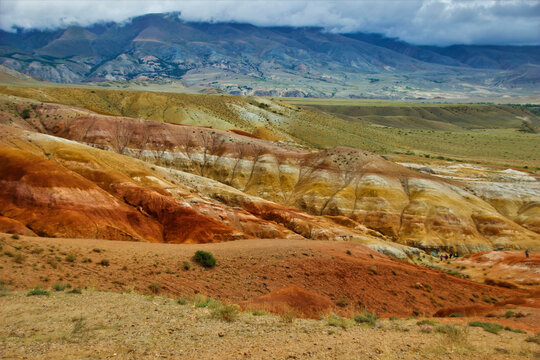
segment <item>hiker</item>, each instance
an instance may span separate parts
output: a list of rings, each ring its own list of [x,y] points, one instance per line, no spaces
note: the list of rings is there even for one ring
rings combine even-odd
[[[445,254],[444,256],[445,260],[448,260],[448,254]]]
[[[527,248],[525,251],[526,258],[529,258],[529,251]]]
[[[453,255],[454,254],[450,253],[449,258],[452,259]]]
[[[433,250],[431,254],[434,258],[435,257],[435,253]]]
[[[443,260],[443,256],[441,253],[440,258],[441,263]]]
[[[457,251],[454,255],[454,258],[458,258],[458,254]]]
[[[438,247],[436,250],[437,255],[438,253],[439,255],[440,250]]]

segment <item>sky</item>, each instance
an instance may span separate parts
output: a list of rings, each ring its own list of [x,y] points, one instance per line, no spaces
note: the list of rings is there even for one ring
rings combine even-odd
[[[454,44],[540,45],[540,0],[337,0],[333,1],[315,0],[241,1],[149,0],[0,0],[0,29],[13,31],[14,27],[46,29],[53,29],[74,24],[86,26],[94,23],[112,21],[123,22],[141,14],[180,11],[182,19],[188,21],[245,22],[260,26],[318,26],[332,32],[365,32],[378,33],[415,44],[444,46]]]

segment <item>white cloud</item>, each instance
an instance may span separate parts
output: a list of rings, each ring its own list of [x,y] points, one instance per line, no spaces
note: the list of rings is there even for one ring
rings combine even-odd
[[[432,44],[443,45],[459,43],[472,44],[540,44],[540,0],[402,0],[324,1],[320,0],[244,1],[178,1],[96,0],[92,1],[46,0],[0,0],[0,29],[9,30],[15,27],[49,29],[61,27],[74,23],[86,25],[102,21],[124,21],[129,18],[147,13],[181,11],[181,17],[187,21],[225,21],[245,22],[261,26],[320,26],[334,32],[376,32],[417,44]]]

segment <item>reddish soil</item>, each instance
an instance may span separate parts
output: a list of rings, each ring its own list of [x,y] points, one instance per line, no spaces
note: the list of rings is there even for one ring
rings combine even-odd
[[[262,138],[260,137],[245,131],[234,129],[230,130],[228,130],[232,133],[239,135],[248,137],[262,140]]]
[[[527,259],[524,251],[497,251],[495,252],[487,252],[472,254],[454,261],[444,267],[451,268],[469,276],[476,281],[489,283],[503,287],[511,287],[526,289],[533,291],[538,291],[540,283],[540,252],[535,252],[531,251]]]
[[[297,286],[292,285],[287,287],[275,290],[265,295],[258,297],[246,302],[242,303],[241,306],[246,309],[259,309],[268,311],[274,313],[285,313],[290,312],[297,316],[312,318],[317,318],[329,312],[329,310],[335,307],[333,303],[328,298],[311,292]]]
[[[161,284],[160,292],[174,296],[190,296],[198,293],[235,303],[247,301],[273,303],[302,302],[301,298],[286,291],[284,297],[278,292],[260,300],[252,300],[288,286],[296,286],[334,303],[347,304],[343,307],[333,307],[336,312],[350,316],[365,308],[382,316],[394,315],[404,317],[415,315],[431,316],[442,309],[488,304],[483,301],[483,297],[502,302],[515,298],[532,297],[527,291],[500,288],[470,281],[390,258],[357,244],[346,242],[294,240],[244,240],[215,244],[187,245],[159,244],[97,240],[36,238],[22,236],[18,241],[6,235],[2,241],[4,256],[0,256],[0,280],[12,287],[27,288],[41,283],[47,287],[58,281],[66,282],[76,287],[92,287],[97,289],[117,291],[134,290],[150,294],[150,284]],[[203,269],[192,261],[193,253],[199,249],[211,251],[219,262],[214,269]],[[191,264],[189,271],[184,269],[184,260]],[[99,264],[105,259],[109,261],[109,267]],[[73,253],[75,260],[70,262],[68,256]],[[319,305],[324,303],[318,298],[314,302]]]

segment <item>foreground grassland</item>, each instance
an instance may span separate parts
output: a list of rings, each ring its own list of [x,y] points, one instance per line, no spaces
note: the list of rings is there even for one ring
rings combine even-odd
[[[521,124],[525,121],[538,128],[540,124],[540,119],[535,108],[503,105],[425,104],[377,101],[363,101],[347,99],[277,99],[252,98],[222,95],[210,95],[72,88],[37,88],[18,86],[0,86],[0,93],[34,99],[38,101],[58,103],[81,107],[103,114],[135,117],[158,121],[213,127],[226,130],[239,129],[253,133],[269,140],[291,140],[303,145],[320,149],[338,146],[347,146],[359,148],[385,155],[397,154],[460,161],[469,161],[508,167],[540,168],[540,134],[519,132]]]
[[[0,354],[3,359],[25,358],[42,359],[77,358],[153,359],[158,358],[181,359],[307,359],[312,358],[323,359],[507,359],[528,358],[540,354],[536,336],[508,331],[488,332],[479,327],[460,325],[446,325],[431,321],[420,322],[416,319],[379,320],[373,326],[368,323],[358,323],[353,320],[332,316],[318,320],[296,319],[293,315],[275,316],[260,312],[242,312],[214,301],[203,301],[199,298],[184,300],[130,293],[111,293],[88,290],[73,293],[63,289],[51,290],[48,295],[27,296],[41,292],[3,292],[0,298]]]

